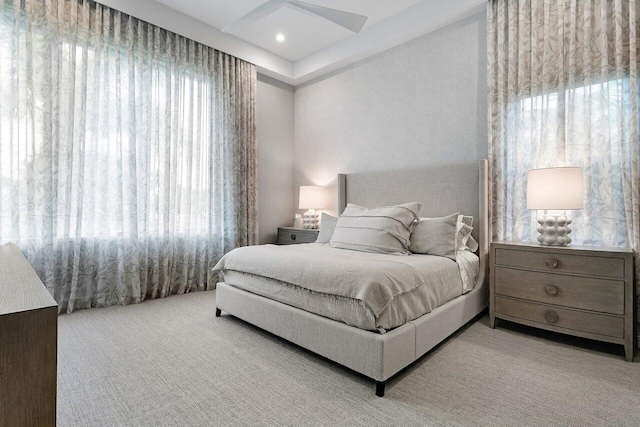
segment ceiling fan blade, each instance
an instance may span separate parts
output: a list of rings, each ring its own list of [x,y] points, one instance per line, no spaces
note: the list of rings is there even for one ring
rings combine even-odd
[[[290,5],[319,16],[356,33],[360,32],[369,17],[336,9],[328,8],[299,1],[297,0],[285,0],[286,3]]]
[[[234,33],[238,32],[244,28],[253,24],[271,13],[285,4],[285,0],[270,0],[252,10],[234,22],[224,27],[221,31],[228,33]]]

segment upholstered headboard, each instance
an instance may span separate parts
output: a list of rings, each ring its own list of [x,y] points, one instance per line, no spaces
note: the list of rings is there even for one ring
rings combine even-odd
[[[416,201],[422,203],[421,217],[438,217],[457,212],[474,217],[473,237],[478,241],[481,272],[485,273],[483,280],[487,277],[489,239],[488,190],[488,161],[483,159],[478,162],[432,166],[422,168],[338,175],[339,195],[339,212],[341,213],[348,202],[367,207],[385,206]]]

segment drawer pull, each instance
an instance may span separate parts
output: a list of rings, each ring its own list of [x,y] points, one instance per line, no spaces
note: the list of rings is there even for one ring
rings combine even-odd
[[[547,258],[545,261],[546,264],[548,268],[556,268],[558,265],[558,260],[554,258]]]
[[[553,285],[549,285],[545,287],[545,292],[549,295],[553,296],[557,295],[559,290],[557,286]]]
[[[552,311],[547,311],[545,314],[545,318],[547,322],[552,323],[554,323],[558,321],[558,315],[556,312]]]
[[[295,241],[297,236],[295,235],[297,234],[291,234],[290,236],[291,240]]]

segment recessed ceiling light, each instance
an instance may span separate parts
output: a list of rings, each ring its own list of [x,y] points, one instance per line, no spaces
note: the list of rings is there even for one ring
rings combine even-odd
[[[285,38],[284,34],[280,33],[276,35],[276,39],[278,42],[282,42],[286,39]]]

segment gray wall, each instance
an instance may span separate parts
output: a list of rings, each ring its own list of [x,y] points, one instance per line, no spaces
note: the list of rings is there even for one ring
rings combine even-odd
[[[258,73],[257,92],[257,131],[258,157],[258,214],[259,240],[261,244],[275,242],[278,226],[291,226],[293,221],[294,207],[293,203],[294,183],[293,155],[294,151],[294,91],[293,87],[262,75]]]
[[[341,172],[355,172],[412,167],[433,164],[473,161],[487,156],[487,104],[486,20],[484,12],[460,21],[372,57],[295,89],[295,176],[293,198],[297,204],[296,188],[305,184],[329,185],[332,203],[327,209],[335,213],[337,207],[335,176]]]

